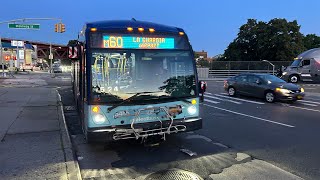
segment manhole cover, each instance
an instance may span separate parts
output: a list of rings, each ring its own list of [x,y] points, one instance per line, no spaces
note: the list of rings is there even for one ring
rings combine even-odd
[[[69,111],[76,110],[76,107],[74,106],[64,106],[64,110]]]
[[[147,176],[145,179],[146,180],[203,180],[200,176],[194,173],[178,169],[171,169],[169,170],[165,170],[156,172]]]

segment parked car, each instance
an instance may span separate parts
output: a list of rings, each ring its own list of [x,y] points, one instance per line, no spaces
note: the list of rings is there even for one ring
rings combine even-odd
[[[320,83],[320,48],[316,48],[304,52],[299,55],[298,56],[293,62],[290,66],[287,67],[283,70],[281,78],[288,82],[295,83],[302,81],[309,82]]]
[[[33,71],[33,67],[35,67],[31,64],[22,64],[21,66],[20,64],[20,69],[23,71],[28,70]]]
[[[60,64],[56,63],[55,62],[52,66],[53,73],[62,73],[62,66]]]
[[[266,101],[271,103],[277,100],[285,101],[289,101],[293,102],[297,100],[303,99],[305,95],[304,93],[304,89],[297,85],[296,84],[288,83],[281,79],[273,75],[265,74],[241,74],[224,81],[224,88],[230,96],[241,95],[250,96],[260,98],[264,98]]]

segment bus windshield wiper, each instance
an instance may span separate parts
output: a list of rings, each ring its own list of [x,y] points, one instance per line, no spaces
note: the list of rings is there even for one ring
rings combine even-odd
[[[168,99],[173,99],[179,101],[185,102],[186,103],[191,104],[191,102],[185,99],[190,97],[182,97],[168,96],[162,96],[159,98],[164,97]]]
[[[145,94],[149,94],[161,92],[163,91],[156,91],[154,92],[140,92],[136,93],[132,96],[126,99],[119,103],[112,106],[108,108],[107,107],[108,112],[109,112],[114,109],[120,106],[125,103],[130,101],[139,96]],[[129,93],[127,94],[131,94],[133,93]]]

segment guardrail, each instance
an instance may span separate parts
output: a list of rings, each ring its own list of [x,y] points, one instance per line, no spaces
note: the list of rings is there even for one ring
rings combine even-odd
[[[209,70],[209,73],[208,78],[223,79],[229,78],[237,75],[243,73],[259,73],[272,74],[272,70]]]

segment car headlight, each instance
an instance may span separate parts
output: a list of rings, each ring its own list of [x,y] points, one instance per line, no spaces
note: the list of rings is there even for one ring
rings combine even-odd
[[[197,113],[197,108],[194,106],[189,106],[187,110],[190,115],[193,115]]]
[[[300,90],[301,92],[305,92],[304,88],[301,88]]]
[[[276,87],[276,91],[279,92],[286,94],[290,93],[291,91],[287,89],[277,88]]]
[[[285,75],[289,72],[283,72],[282,75]]]
[[[106,122],[106,117],[104,115],[100,114],[95,114],[93,117],[93,119],[94,123],[98,124],[102,124]]]

